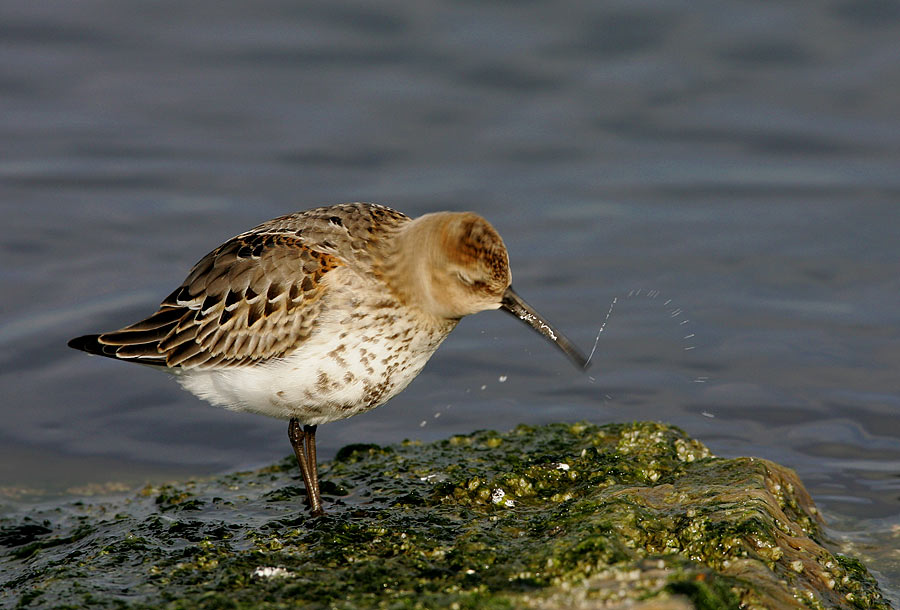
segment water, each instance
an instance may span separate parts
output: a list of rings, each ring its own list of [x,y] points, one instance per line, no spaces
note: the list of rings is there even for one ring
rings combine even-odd
[[[508,429],[517,422],[659,420],[678,424],[723,456],[756,455],[796,468],[846,547],[866,558],[895,602],[900,591],[900,307],[900,44],[900,8],[890,1],[757,3],[732,1],[681,3],[344,3],[340,6],[278,2],[117,3],[9,2],[0,3],[0,205],[2,209],[0,287],[1,486],[8,500],[256,466],[288,454],[285,423],[202,405],[161,373],[85,356],[64,346],[73,335],[119,327],[149,313],[201,256],[226,238],[273,216],[325,203],[360,200],[383,202],[414,216],[439,209],[476,210],[492,221],[509,246],[517,291],[588,352],[614,298],[617,302],[585,376],[510,316],[490,312],[464,320],[409,389],[385,408],[321,429],[319,449],[326,459],[345,443],[439,438],[480,428]]]

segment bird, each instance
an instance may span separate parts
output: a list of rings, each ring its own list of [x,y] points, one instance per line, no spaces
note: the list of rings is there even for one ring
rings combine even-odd
[[[118,330],[72,338],[67,345],[87,353],[142,364],[172,373],[183,388],[216,406],[288,420],[288,436],[304,481],[309,511],[314,517],[324,515],[318,477],[316,434],[317,426],[359,414],[382,405],[401,392],[421,371],[430,357],[464,316],[499,309],[512,314],[553,343],[581,370],[589,363],[580,350],[512,290],[507,249],[499,234],[485,218],[473,212],[435,212],[413,218],[383,205],[356,202],[314,208],[269,220],[224,242],[195,264],[185,279],[149,317]]]

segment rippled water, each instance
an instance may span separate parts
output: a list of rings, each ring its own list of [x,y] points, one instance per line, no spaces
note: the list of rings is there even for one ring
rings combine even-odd
[[[25,488],[43,492],[249,467],[289,453],[284,423],[207,407],[154,371],[84,356],[64,347],[70,336],[120,326],[150,312],[202,255],[228,237],[268,218],[323,203],[362,200],[383,202],[414,216],[439,209],[472,209],[492,220],[509,245],[517,291],[588,350],[614,298],[617,302],[598,346],[590,377],[577,374],[561,356],[509,316],[489,312],[464,320],[411,388],[384,408],[320,430],[321,452],[327,457],[345,443],[437,438],[478,428],[508,428],[518,422],[655,419],[678,424],[722,455],[757,455],[795,467],[843,540],[872,565],[896,601],[900,576],[900,244],[900,5],[885,0],[765,3],[731,1],[681,3],[342,3],[341,7],[284,2],[0,3],[0,252],[0,373],[4,424],[0,430],[0,484],[10,497]]]

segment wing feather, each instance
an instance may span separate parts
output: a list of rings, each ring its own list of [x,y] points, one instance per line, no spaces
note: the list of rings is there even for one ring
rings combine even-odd
[[[286,355],[303,342],[313,330],[328,286],[327,279],[336,268],[351,267],[356,273],[372,273],[371,240],[409,221],[408,217],[389,208],[372,204],[355,203],[314,209],[274,219],[226,242],[199,261],[191,270],[182,284],[163,300],[158,310],[146,319],[119,330],[98,335],[87,335],[70,340],[69,346],[92,353],[147,364],[179,369],[245,366]]]
[[[269,232],[255,232],[236,237],[205,257],[192,269],[184,283],[164,300],[158,311],[146,319],[120,330],[98,335],[99,353],[143,363],[183,368],[239,366],[282,356],[298,345],[310,333],[325,287],[322,280],[331,271],[345,264],[334,254],[320,252],[306,245],[299,237]]]

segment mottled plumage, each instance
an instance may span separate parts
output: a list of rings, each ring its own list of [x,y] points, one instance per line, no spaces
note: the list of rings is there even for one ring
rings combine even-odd
[[[321,513],[315,459],[315,426],[380,406],[405,388],[463,315],[504,307],[558,345],[574,361],[584,367],[584,357],[511,290],[506,249],[499,235],[483,218],[471,213],[435,213],[414,220],[389,208],[373,204],[355,203],[313,209],[273,219],[231,239],[200,260],[177,289],[163,300],[156,314],[117,331],[74,338],[69,345],[94,354],[155,366],[174,373],[184,388],[218,406],[290,419],[289,435],[304,476],[313,513]]]
[[[324,277],[339,267],[373,277],[371,243],[383,240],[386,234],[410,220],[405,215],[382,207],[352,204],[311,210],[273,219],[229,240],[208,254],[195,265],[181,286],[163,300],[158,311],[147,319],[122,329],[96,336],[101,355],[132,360],[140,363],[185,369],[242,366],[284,356],[309,336],[320,310]]]

